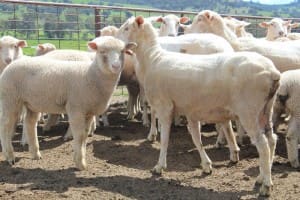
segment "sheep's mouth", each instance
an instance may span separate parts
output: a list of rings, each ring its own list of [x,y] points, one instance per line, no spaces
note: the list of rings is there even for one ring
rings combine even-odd
[[[112,66],[111,64],[112,71],[116,73],[120,71],[121,67],[121,64],[113,64]]]

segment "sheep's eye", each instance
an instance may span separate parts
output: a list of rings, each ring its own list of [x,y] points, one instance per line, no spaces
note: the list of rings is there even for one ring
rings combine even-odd
[[[127,27],[123,30],[128,31],[130,29]]]
[[[105,54],[105,51],[101,51],[98,53],[102,54]]]
[[[17,49],[19,47],[16,45],[14,45],[14,48]]]
[[[166,22],[164,21],[161,22],[164,24],[166,24]]]

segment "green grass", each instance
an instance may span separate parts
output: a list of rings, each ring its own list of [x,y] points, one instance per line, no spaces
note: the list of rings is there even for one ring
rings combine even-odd
[[[83,50],[87,50],[87,42],[89,41],[80,40],[79,42],[76,40],[59,40],[56,39],[52,40],[26,40],[28,45],[28,47],[23,48],[23,51],[25,55],[32,56],[34,55],[36,46],[39,44],[46,43],[51,43],[55,45],[57,49],[74,49],[79,50],[77,49]]]

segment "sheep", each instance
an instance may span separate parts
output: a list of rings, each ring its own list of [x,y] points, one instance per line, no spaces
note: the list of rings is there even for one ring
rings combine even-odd
[[[278,38],[282,37],[286,37],[287,35],[287,28],[290,23],[290,21],[284,21],[280,18],[273,18],[271,21],[267,22],[263,22],[259,23],[259,26],[267,29],[267,34],[265,39],[271,41],[273,41],[277,39]]]
[[[159,36],[177,36],[178,34],[178,29],[181,23],[182,24],[187,23],[190,19],[187,17],[183,17],[179,18],[179,17],[173,14],[169,14],[163,17],[158,17],[155,21],[161,23],[159,31]]]
[[[118,30],[118,28],[114,26],[107,26],[103,28],[100,30],[100,36],[116,36],[116,34]]]
[[[208,10],[203,10],[194,18],[199,19],[196,24],[193,25],[192,29],[198,32],[207,33],[213,33],[222,37],[226,39],[232,46],[235,51],[249,51],[256,52],[272,60],[277,69],[281,72],[294,69],[300,69],[300,41],[287,41],[283,46],[281,42],[270,41],[253,38],[237,38],[233,32],[227,27],[222,17],[218,13]]]
[[[38,44],[36,48],[35,55],[36,56],[40,56],[45,54],[51,51],[56,50],[56,46],[53,44],[49,43],[46,43],[42,44]]]
[[[11,140],[18,117],[22,109],[22,105],[26,107],[26,113],[24,121],[24,127],[28,135],[29,151],[34,159],[41,159],[37,137],[36,124],[39,112],[56,113],[68,113],[70,125],[74,138],[73,142],[75,164],[78,169],[83,170],[87,167],[85,158],[86,148],[86,140],[90,127],[93,116],[104,112],[108,106],[110,98],[117,84],[123,65],[123,55],[127,48],[132,48],[134,44],[129,44],[125,46],[124,42],[109,36],[90,41],[87,45],[97,53],[93,61],[89,62],[60,61],[43,57],[23,58],[12,63],[5,69],[0,78],[0,133],[2,149],[4,155],[7,161],[11,164],[15,164],[15,159]],[[45,84],[41,85],[41,79]]]
[[[82,61],[91,62],[94,58],[96,53],[92,52],[88,52],[76,50],[66,50],[62,49],[56,50],[52,49],[56,46],[48,43],[42,45],[38,45],[36,52],[39,56],[41,56],[49,58],[58,60],[71,61]],[[44,126],[43,127],[43,131],[49,131],[57,122],[60,115],[56,114],[49,114],[46,122]],[[90,129],[89,135],[92,136],[94,131],[95,131],[97,123],[99,120],[95,118],[93,118],[92,129]],[[64,137],[64,141],[72,138],[72,132],[70,128],[71,127],[69,127]],[[26,133],[23,132],[22,136],[21,143],[24,147],[27,143]]]
[[[23,55],[22,47],[23,48],[27,46],[27,42],[24,40],[20,40],[11,36],[4,36],[0,38],[0,74],[1,74],[5,67],[11,63],[13,61],[22,57]]]
[[[297,33],[291,33],[291,29],[294,28],[298,27],[300,25],[297,23],[291,23],[291,20],[285,21],[280,18],[273,18],[271,21],[267,22],[261,22],[259,25],[260,27],[268,29],[267,30],[267,34],[265,39],[267,40],[274,41],[274,40],[279,41],[283,41],[296,40],[300,39],[300,35]]]
[[[273,115],[274,124],[277,124],[276,118],[282,113],[281,111],[287,112],[290,116],[286,138],[286,145],[287,149],[288,159],[292,167],[297,168],[299,167],[298,152],[298,144],[300,141],[299,126],[300,128],[300,114],[299,116],[300,108],[299,100],[300,96],[300,70],[293,70],[282,73],[280,82],[280,86],[278,90],[277,97],[274,107],[274,117]]]
[[[238,161],[238,149],[229,120],[238,117],[244,127],[247,131],[252,141],[256,146],[259,152],[260,170],[257,182],[261,184],[260,195],[269,195],[272,184],[271,175],[271,170],[276,144],[276,135],[272,133],[271,116],[275,93],[279,85],[280,73],[270,60],[256,53],[251,52],[223,53],[208,55],[192,55],[169,52],[162,49],[157,41],[157,36],[151,24],[146,21],[141,17],[132,17],[121,26],[118,37],[126,42],[133,42],[137,43],[136,55],[144,77],[143,83],[147,100],[158,118],[161,125],[161,146],[159,159],[157,165],[153,168],[153,173],[161,173],[167,166],[166,159],[172,113],[179,113],[187,116],[188,127],[201,158],[201,164],[204,172],[211,173],[211,162],[204,149],[201,140],[199,121],[216,122],[222,123],[224,127],[229,128],[225,132],[229,141],[232,161]]]
[[[235,33],[237,37],[253,37],[253,35],[245,30],[245,27],[250,25],[250,23],[248,22],[242,21],[237,19],[230,16],[226,16],[228,17],[224,17],[225,22],[228,27]]]

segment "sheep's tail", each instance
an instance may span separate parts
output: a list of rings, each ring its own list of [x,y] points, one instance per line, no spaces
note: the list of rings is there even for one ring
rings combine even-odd
[[[272,128],[272,122],[273,106],[275,101],[276,95],[275,95],[280,85],[280,73],[277,71],[276,73],[272,73],[271,76],[272,81],[270,87],[268,96],[266,98],[266,102],[259,116],[260,126],[263,129],[265,129],[265,133],[267,134],[273,132],[269,130],[273,129]]]

